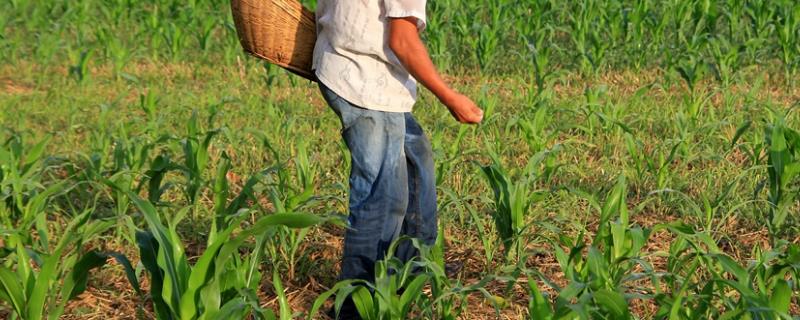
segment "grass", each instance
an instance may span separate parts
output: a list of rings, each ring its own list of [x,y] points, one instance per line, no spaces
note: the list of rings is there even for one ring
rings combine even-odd
[[[778,10],[753,1],[717,1],[719,10],[707,10],[701,1],[634,2],[628,17],[616,16],[617,1],[582,1],[567,5],[549,1],[530,1],[524,7],[497,0],[481,10],[477,3],[432,2],[427,42],[450,83],[471,96],[487,111],[483,125],[459,126],[429,92],[423,91],[414,112],[431,138],[435,154],[443,238],[415,263],[426,271],[420,276],[387,271],[410,268],[390,259],[381,265],[379,281],[367,285],[382,294],[372,298],[353,283],[335,283],[343,228],[335,223],[346,213],[348,153],[339,136],[339,124],[314,85],[241,54],[223,4],[150,2],[138,6],[125,0],[91,9],[93,1],[36,7],[25,1],[12,1],[3,7],[0,77],[0,161],[1,271],[8,287],[14,275],[54,274],[35,291],[53,318],[65,303],[64,317],[163,318],[243,312],[259,318],[303,316],[337,290],[359,291],[360,309],[373,318],[391,318],[409,314],[422,318],[600,318],[798,317],[798,304],[798,186],[797,103],[800,93],[793,80],[791,27],[781,12],[793,12],[788,1]],[[7,286],[0,298],[0,315],[33,318],[34,312],[9,302]],[[466,267],[452,278],[442,274],[444,262],[465,261]],[[322,225],[297,229],[281,226],[306,217]],[[177,289],[166,293],[156,279],[168,273]],[[663,21],[654,18],[673,9],[685,10]],[[627,31],[616,30],[622,18],[631,19]],[[730,19],[719,13],[738,11],[743,19]],[[414,294],[394,295],[398,287],[409,287]],[[41,32],[45,25],[57,25],[54,33]],[[77,235],[73,240],[61,237],[69,229]],[[25,21],[4,12],[25,13]],[[596,39],[611,34],[608,44]]]
[[[313,86],[286,89],[297,95],[278,91],[258,81],[259,65],[253,63],[248,78],[241,79],[241,89],[231,85],[227,70],[221,72],[209,70],[197,76],[206,79],[202,85],[190,80],[193,74],[202,72],[179,65],[171,65],[169,71],[144,66],[138,75],[145,79],[163,75],[161,88],[173,88],[171,92],[221,92],[212,94],[158,95],[159,114],[190,116],[195,108],[202,119],[210,110],[200,102],[218,101],[229,95],[237,94],[238,101],[224,106],[216,121],[229,128],[210,148],[211,159],[218,158],[223,151],[231,158],[232,175],[231,189],[241,187],[249,174],[271,165],[272,155],[259,139],[234,128],[254,128],[273,137],[299,137],[309,144],[309,156],[318,168],[318,177],[331,177],[327,181],[317,178],[316,194],[330,197],[313,210],[320,213],[345,212],[346,171],[340,169],[346,158],[341,144],[337,143],[337,123],[334,117],[320,117],[328,112]],[[562,166],[552,180],[537,187],[548,189],[568,187],[602,195],[616,172],[629,173],[630,201],[637,203],[648,197],[647,193],[659,186],[657,169],[638,173],[625,145],[626,136],[636,136],[645,154],[669,154],[672,145],[661,145],[662,138],[680,134],[672,121],[663,117],[663,109],[681,100],[664,101],[669,89],[653,90],[647,94],[636,95],[636,86],[643,81],[629,74],[622,74],[605,80],[608,101],[636,106],[637,113],[628,117],[627,123],[638,123],[634,134],[621,131],[617,133],[586,135],[568,125],[559,128],[560,121],[550,121],[542,131],[555,133],[545,145],[550,148],[555,142],[564,146],[554,160]],[[150,126],[166,134],[179,135],[184,125],[172,116],[161,116],[154,125],[140,108],[140,96],[148,88],[137,88],[124,80],[114,80],[108,75],[107,82],[89,87],[82,87],[69,81],[52,89],[3,96],[9,115],[16,109],[21,124],[7,124],[11,128],[27,131],[32,141],[44,136],[52,136],[46,152],[79,159],[92,150],[92,131],[99,127],[129,131]],[[720,100],[717,117],[730,120],[713,128],[715,132],[691,146],[698,156],[672,161],[666,185],[696,198],[703,194],[712,197],[730,181],[746,175],[712,220],[734,222],[715,231],[715,237],[731,243],[729,254],[744,259],[749,259],[753,241],[736,234],[766,235],[758,224],[758,213],[747,207],[725,213],[730,208],[750,200],[759,180],[766,176],[766,168],[746,169],[754,166],[740,150],[727,151],[738,127],[749,117],[746,110],[732,109],[726,111]],[[480,213],[490,211],[490,190],[480,180],[476,167],[464,158],[490,164],[483,140],[499,139],[509,130],[500,125],[518,117],[525,117],[524,101],[509,94],[513,89],[498,90],[499,104],[511,106],[506,112],[490,114],[484,127],[469,129],[461,140],[462,148],[453,149],[440,142],[436,148],[438,167],[451,166],[450,173],[442,178],[440,190],[452,193]],[[533,205],[529,213],[535,224],[529,231],[530,249],[547,251],[546,246],[534,245],[560,232],[577,232],[593,225],[594,217],[583,200],[567,191],[555,191]],[[464,217],[463,208],[444,201],[440,210],[446,234],[459,234],[448,238],[448,249],[455,256],[468,262],[463,279],[480,277],[484,269],[480,252],[466,248],[482,248],[482,241],[469,225],[477,222]],[[455,140],[461,129],[426,94],[417,109],[418,116],[431,133],[436,132],[442,141]],[[667,196],[646,206],[640,223],[652,225],[662,217],[674,221],[701,222],[682,201]],[[551,109],[558,120],[573,117],[584,104],[579,87],[566,80],[556,88]],[[312,232],[303,248],[305,252],[335,260],[341,232],[324,228]],[[508,167],[524,167],[530,145],[525,139],[518,138],[494,147]],[[327,271],[310,269],[301,265],[316,262],[302,257],[297,278],[284,280],[289,291],[312,295],[294,283],[308,276],[330,284],[335,270],[335,261],[327,265]],[[181,231],[196,243],[190,247],[202,246],[208,218],[202,215],[188,219]],[[736,99],[758,101],[775,106],[794,98],[762,91],[752,94],[743,83]],[[295,138],[275,139],[272,147],[291,155]],[[101,109],[111,91],[117,103],[113,117],[93,110]],[[750,128],[737,143],[742,145],[758,143],[758,129]],[[43,104],[43,100],[49,100],[52,112],[45,116],[39,111],[14,106]],[[488,81],[488,86],[507,88],[520,85],[519,80],[505,79],[501,85]],[[126,243],[122,238],[115,239],[106,249],[125,250]],[[297,310],[307,308],[309,300],[294,301]],[[490,316],[493,308],[486,306],[475,311]],[[506,312],[522,312],[520,305],[514,304]],[[276,125],[279,119],[296,124],[291,126]],[[438,159],[460,158],[450,165]],[[559,272],[546,272],[550,276],[559,278]],[[102,71],[97,71],[96,79],[103,79]],[[24,79],[11,81],[25,85]],[[137,253],[128,251],[134,261]],[[173,192],[166,197],[181,197]],[[333,243],[332,247],[315,243]],[[102,308],[94,312],[111,312]],[[461,83],[466,90],[470,84]],[[211,205],[210,199],[201,202]]]

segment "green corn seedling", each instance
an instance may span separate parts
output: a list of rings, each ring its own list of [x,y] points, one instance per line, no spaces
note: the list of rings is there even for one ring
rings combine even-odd
[[[793,85],[793,78],[796,73],[797,68],[800,61],[800,45],[798,44],[800,35],[800,5],[791,1],[783,1],[780,6],[780,17],[777,21],[777,30],[778,40],[781,50],[781,59],[784,64],[785,77],[787,84]]]
[[[555,305],[551,307],[541,299],[541,292],[535,287],[531,287],[532,297],[530,308],[543,311],[546,316],[557,318],[583,318],[608,317],[616,319],[627,319],[631,317],[627,300],[627,282],[645,277],[646,274],[635,272],[637,268],[652,270],[652,266],[638,256],[650,235],[650,230],[631,226],[626,202],[627,186],[624,178],[620,177],[616,185],[608,195],[606,201],[601,208],[594,199],[589,199],[593,206],[600,208],[598,229],[590,245],[585,245],[583,232],[575,238],[562,236],[560,242],[570,248],[568,252],[563,250],[559,244],[554,245],[557,261],[569,282],[566,287],[560,288],[554,285],[558,292]],[[589,251],[584,257],[583,251]]]
[[[734,47],[724,36],[710,40],[709,47],[710,54],[713,59],[713,71],[717,80],[721,82],[723,86],[727,86],[731,84],[732,78],[738,70],[739,64],[739,48]]]
[[[216,319],[220,317],[244,317],[249,311],[253,296],[242,293],[251,290],[256,290],[259,283],[255,266],[260,260],[245,260],[244,264],[249,273],[241,274],[229,272],[243,268],[236,263],[244,263],[237,259],[233,259],[233,255],[249,237],[262,235],[280,225],[298,228],[308,227],[324,222],[325,219],[315,215],[295,213],[282,213],[267,215],[257,220],[252,227],[243,230],[234,236],[233,233],[247,216],[243,214],[234,217],[226,228],[218,232],[205,250],[193,265],[189,264],[180,239],[175,228],[188,211],[184,209],[175,216],[167,226],[163,225],[158,211],[151,203],[131,193],[130,198],[144,216],[148,226],[147,231],[138,231],[136,237],[143,264],[150,275],[151,293],[154,308],[159,319]],[[247,281],[231,281],[230,276],[244,276]],[[256,317],[268,319],[268,312]]]
[[[51,252],[39,252],[28,250],[22,236],[23,232],[8,235],[6,244],[13,252],[10,257],[5,257],[0,268],[0,300],[10,304],[14,315],[22,319],[57,319],[62,313],[68,301],[76,297],[85,290],[88,274],[93,269],[103,266],[110,256],[93,251],[80,254],[83,243],[95,237],[112,225],[105,221],[88,221],[93,210],[86,210],[74,218],[62,231],[62,236]],[[119,255],[112,255],[125,266],[129,280],[136,280],[131,275],[133,271],[128,260]],[[32,263],[38,267],[33,268]]]
[[[90,76],[89,67],[89,63],[93,56],[93,51],[89,50],[84,50],[79,52],[72,52],[70,55],[70,59],[72,64],[69,68],[70,75],[74,77],[77,82],[81,84],[88,80]]]
[[[202,22],[202,26],[200,30],[200,33],[196,34],[197,40],[199,47],[203,52],[209,49],[211,44],[213,32],[214,32],[219,23],[216,19],[208,19]]]
[[[363,319],[384,320],[409,318],[412,313],[424,318],[455,319],[465,306],[464,298],[468,293],[479,292],[485,297],[493,297],[484,287],[495,277],[488,277],[468,286],[451,283],[444,271],[441,236],[437,240],[436,246],[425,246],[416,239],[402,237],[393,242],[386,254],[387,258],[379,261],[375,267],[375,282],[359,280],[344,280],[339,282],[332,288],[319,296],[315,301],[308,315],[308,319],[312,319],[324,302],[333,295],[336,295],[334,306],[338,312],[347,296],[352,298],[358,312]],[[406,263],[402,262],[393,256],[397,245],[403,241],[410,241],[420,252],[420,256]],[[430,286],[430,295],[426,294],[423,290],[426,286]]]
[[[209,148],[213,138],[221,131],[217,129],[210,130],[204,133],[200,132],[198,127],[197,112],[195,111],[188,123],[187,130],[187,135],[181,142],[184,158],[183,170],[187,181],[185,189],[185,193],[188,201],[194,205],[200,192],[205,183],[203,176],[206,170],[209,156]],[[212,113],[209,119],[210,124],[216,113]]]
[[[758,260],[744,268],[726,254],[722,253],[708,233],[695,231],[690,226],[683,224],[669,224],[656,227],[667,229],[678,236],[670,246],[666,273],[655,283],[662,283],[671,290],[662,292],[657,285],[655,299],[660,306],[655,317],[676,319],[681,318],[733,318],[740,317],[758,319],[777,319],[790,318],[787,311],[794,291],[798,290],[791,280],[797,278],[798,270],[794,265],[800,258],[800,249],[795,245],[790,245],[774,252],[761,252],[758,248],[755,253]]]
[[[506,260],[511,261],[523,258],[524,243],[522,242],[523,234],[528,229],[529,225],[526,218],[530,204],[544,197],[545,192],[531,190],[531,185],[534,179],[547,177],[540,171],[540,165],[551,156],[551,150],[544,150],[531,157],[522,174],[518,178],[513,178],[511,174],[501,166],[499,159],[495,157],[495,161],[492,165],[480,167],[493,192],[494,198],[494,206],[492,214],[496,229],[502,241]]]
[[[800,133],[786,126],[784,118],[777,115],[775,121],[768,127],[765,133],[766,143],[768,150],[768,187],[768,200],[770,204],[769,213],[766,221],[774,237],[785,227],[787,221],[794,221],[795,217],[790,216],[791,207],[795,204],[797,192],[796,185],[797,177],[800,173]]]
[[[5,141],[0,150],[0,193],[4,214],[0,215],[0,220],[5,228],[30,231],[34,227],[38,236],[38,245],[43,249],[48,249],[48,229],[44,212],[51,197],[61,193],[67,189],[64,181],[47,186],[42,185],[42,174],[45,169],[45,151],[49,138],[45,138],[26,150],[25,146],[21,137],[15,135]],[[23,243],[27,245],[33,242],[33,235],[29,232],[23,232],[18,235]]]

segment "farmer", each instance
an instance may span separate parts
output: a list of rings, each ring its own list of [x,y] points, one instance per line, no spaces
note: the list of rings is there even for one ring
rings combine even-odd
[[[484,113],[469,98],[454,91],[440,77],[419,36],[426,26],[426,0],[319,0],[316,13],[318,38],[315,46],[313,68],[318,79],[322,95],[341,121],[343,138],[351,154],[349,209],[349,228],[345,233],[340,279],[361,279],[373,281],[376,260],[382,259],[392,241],[402,234],[417,238],[429,245],[434,244],[437,234],[435,175],[430,142],[411,112],[417,96],[417,81],[429,89],[449,110],[455,119],[463,123],[479,123]],[[409,241],[405,241],[397,249],[396,256],[406,262],[418,253]],[[358,318],[349,300],[342,309],[340,317],[344,319]]]

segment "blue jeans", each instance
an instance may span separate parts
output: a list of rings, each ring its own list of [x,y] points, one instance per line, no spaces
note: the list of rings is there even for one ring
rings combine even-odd
[[[433,245],[437,236],[436,195],[434,166],[430,143],[411,113],[393,113],[366,109],[353,105],[320,83],[322,95],[341,121],[343,138],[351,154],[349,213],[349,227],[345,234],[340,279],[359,279],[374,281],[375,262],[383,258],[392,241],[403,235],[420,239],[424,244]],[[402,241],[394,255],[405,262],[419,254],[409,241]]]

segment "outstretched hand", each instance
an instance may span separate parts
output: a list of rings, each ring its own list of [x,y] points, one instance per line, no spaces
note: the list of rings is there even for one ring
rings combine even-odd
[[[483,118],[483,111],[467,96],[454,92],[442,97],[440,100],[448,109],[455,119],[461,123],[472,124],[476,124],[481,122]]]

